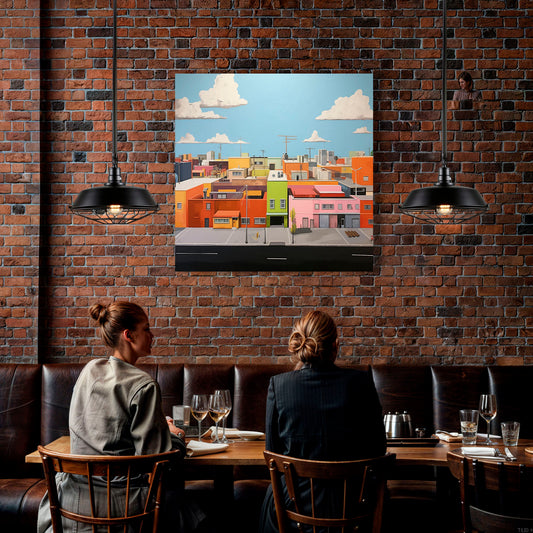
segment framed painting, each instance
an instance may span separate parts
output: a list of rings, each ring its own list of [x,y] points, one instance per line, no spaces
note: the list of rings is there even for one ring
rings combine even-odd
[[[370,271],[373,265],[373,80],[370,74],[193,74],[176,74],[175,124],[175,267],[177,271],[257,270],[312,271]]]

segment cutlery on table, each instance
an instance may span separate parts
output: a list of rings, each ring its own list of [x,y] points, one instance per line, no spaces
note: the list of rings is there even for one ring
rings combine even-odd
[[[517,459],[512,453],[509,449],[510,448],[506,447],[504,448],[505,452],[506,458],[511,461],[516,461]]]
[[[470,454],[463,452],[463,454],[468,456],[474,459],[486,459],[499,460],[504,459],[510,461],[517,461],[516,457],[508,450],[506,448],[506,454],[502,453],[499,449],[493,447],[494,454],[487,453],[487,455],[483,454]]]
[[[505,454],[500,451],[499,449],[495,448],[495,458],[503,458],[509,461],[516,461],[516,457],[512,454],[508,448],[505,448]]]

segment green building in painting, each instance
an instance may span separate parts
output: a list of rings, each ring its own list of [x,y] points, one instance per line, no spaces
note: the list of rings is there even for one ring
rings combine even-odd
[[[281,227],[288,227],[288,184],[287,179],[282,170],[270,170],[267,183],[267,195],[266,226],[271,227],[276,226]]]

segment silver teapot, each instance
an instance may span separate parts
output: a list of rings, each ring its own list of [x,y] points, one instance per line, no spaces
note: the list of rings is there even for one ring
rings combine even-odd
[[[409,438],[413,437],[413,430],[411,416],[405,410],[402,414],[398,412],[394,413],[388,412],[384,417],[384,423],[386,435],[387,438]]]

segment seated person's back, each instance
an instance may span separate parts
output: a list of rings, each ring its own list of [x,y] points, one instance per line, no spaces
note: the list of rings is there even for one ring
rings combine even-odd
[[[295,371],[271,377],[268,391],[266,417],[266,449],[273,452],[300,458],[319,460],[349,460],[382,456],[386,450],[386,440],[382,417],[382,410],[370,372],[339,368],[334,364],[338,348],[337,330],[334,322],[330,316],[320,311],[312,311],[297,322],[289,340],[289,350],[298,360]],[[272,492],[269,488],[264,502],[261,523],[262,533],[274,533],[278,531]],[[321,506],[328,507],[334,506],[334,496],[324,491]]]

